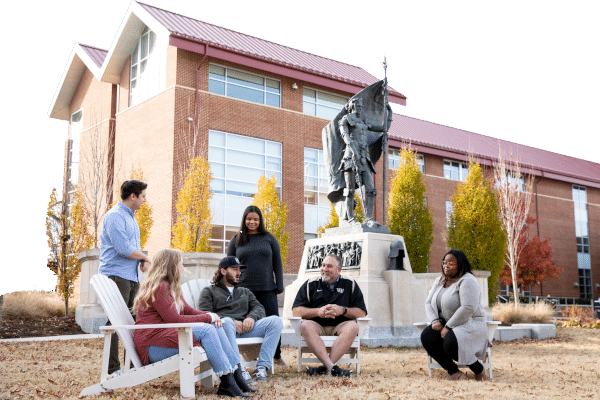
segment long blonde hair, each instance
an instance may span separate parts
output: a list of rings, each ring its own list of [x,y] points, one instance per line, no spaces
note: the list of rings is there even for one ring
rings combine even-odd
[[[174,294],[177,305],[180,310],[183,308],[183,303],[181,300],[181,288],[179,283],[181,276],[178,265],[182,258],[182,251],[171,249],[164,249],[157,252],[154,257],[152,264],[145,279],[142,283],[134,302],[133,309],[136,314],[141,306],[147,307],[149,301],[155,302],[155,291],[162,282],[166,282],[169,288],[168,296]]]

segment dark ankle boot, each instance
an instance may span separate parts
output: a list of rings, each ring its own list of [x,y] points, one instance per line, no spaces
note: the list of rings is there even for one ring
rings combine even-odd
[[[234,374],[234,378],[237,385],[241,390],[242,392],[249,393],[254,393],[258,391],[256,390],[251,388],[247,383],[243,377],[241,367],[239,367],[235,370]]]
[[[234,378],[233,373],[228,373],[230,374],[220,376],[220,380],[221,382],[216,395],[225,395],[231,397],[244,397],[248,398],[249,396],[243,393],[236,383]]]

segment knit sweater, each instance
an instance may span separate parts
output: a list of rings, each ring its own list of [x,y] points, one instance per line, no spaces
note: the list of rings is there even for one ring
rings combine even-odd
[[[438,294],[443,286],[441,282],[441,277],[437,278],[430,291],[425,304],[426,313],[430,323],[435,319],[442,318],[447,321],[446,327],[453,330],[458,343],[458,364],[469,365],[482,358],[486,350],[490,345],[487,334],[487,326],[485,312],[481,303],[481,292],[480,287],[476,279],[471,273],[467,273],[446,289],[441,298],[441,315],[439,314],[436,302]]]
[[[141,305],[136,316],[136,325],[149,324],[176,323],[183,323],[198,322],[211,323],[212,319],[208,312],[197,310],[188,305],[182,297],[183,307],[180,313],[177,311],[174,299],[166,282],[162,282],[157,288],[154,294],[154,300],[150,298],[147,306]],[[172,348],[178,348],[178,331],[174,328],[170,328],[162,329],[159,328],[155,329],[136,329],[134,333],[134,343],[143,364],[146,365],[149,363],[147,352],[148,346],[154,346]],[[194,346],[200,346],[200,342],[197,342],[194,338]]]
[[[236,286],[230,299],[230,291],[221,281],[216,284],[204,288],[201,293],[198,306],[198,309],[216,313],[221,318],[228,317],[238,321],[242,321],[248,317],[257,321],[265,317],[265,312],[264,308],[258,301],[252,292],[247,288]]]
[[[236,256],[247,268],[242,273],[240,280],[240,286],[246,287],[252,291],[266,291],[277,290],[278,294],[283,292],[283,271],[279,244],[276,239],[270,232],[264,235],[258,234],[253,234],[249,235],[249,241],[244,246],[236,246],[237,236],[234,236],[229,243],[227,250],[227,256]]]

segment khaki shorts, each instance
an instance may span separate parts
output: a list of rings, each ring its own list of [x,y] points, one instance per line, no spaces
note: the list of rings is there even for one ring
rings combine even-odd
[[[337,325],[333,326],[323,326],[318,323],[314,321],[313,322],[318,326],[319,330],[319,336],[337,336],[337,333],[340,327],[347,322],[352,322],[350,321],[346,321],[342,322]]]

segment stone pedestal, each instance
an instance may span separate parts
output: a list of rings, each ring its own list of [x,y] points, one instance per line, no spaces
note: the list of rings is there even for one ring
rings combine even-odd
[[[297,279],[286,288],[283,317],[292,316],[291,308],[300,286],[309,278],[320,276],[320,269],[307,269],[309,249],[312,246],[358,242],[362,249],[360,264],[354,267],[343,268],[342,275],[355,280],[361,289],[367,307],[368,315],[372,320],[363,338],[363,343],[370,347],[385,346],[420,346],[418,331],[412,326],[412,322],[424,321],[424,304],[427,293],[426,286],[414,279],[408,257],[403,260],[404,271],[388,271],[390,244],[398,240],[405,242],[401,236],[377,233],[363,232],[349,235],[328,235],[323,238],[307,240]]]
[[[97,298],[94,290],[90,283],[90,278],[98,272],[100,250],[96,248],[84,251],[79,254],[79,260],[81,264],[81,272],[80,277],[81,281],[79,305],[76,307],[75,316],[76,323],[80,326],[83,331],[87,333],[99,333],[99,327],[105,325],[107,317]]]

